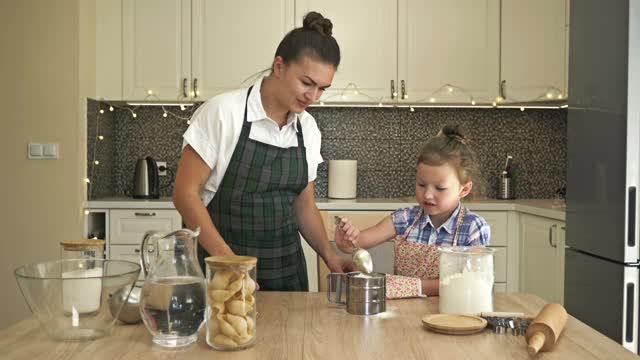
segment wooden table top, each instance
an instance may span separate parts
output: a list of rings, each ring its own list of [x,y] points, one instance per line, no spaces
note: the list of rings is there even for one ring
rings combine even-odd
[[[218,352],[209,347],[204,340],[204,325],[201,329],[197,343],[183,349],[166,350],[152,344],[150,335],[143,324],[133,325],[116,324],[110,336],[90,342],[56,342],[49,339],[36,320],[31,318],[0,331],[0,358],[5,359],[197,359],[213,358],[218,359],[478,359],[529,359],[524,336],[498,335],[489,329],[473,335],[448,335],[438,334],[424,329],[420,320],[426,315],[438,313],[438,297],[387,301],[387,312],[371,316],[357,316],[348,314],[342,306],[328,304],[323,293],[257,292],[257,343],[251,348],[234,352]],[[636,355],[571,316],[553,351],[536,355],[536,359],[637,359]],[[544,305],[544,301],[533,295],[518,293],[496,293],[494,299],[495,311],[523,312],[529,316],[535,316]]]

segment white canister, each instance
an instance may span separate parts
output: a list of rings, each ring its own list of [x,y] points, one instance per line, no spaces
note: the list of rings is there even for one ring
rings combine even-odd
[[[357,188],[357,160],[329,160],[328,177],[328,195],[331,198],[346,199],[351,199],[356,198]]]
[[[442,247],[438,249],[441,255],[440,260],[439,301],[439,313],[459,313],[476,315],[483,312],[493,312],[494,264],[493,260],[494,249],[480,246],[474,247]]]

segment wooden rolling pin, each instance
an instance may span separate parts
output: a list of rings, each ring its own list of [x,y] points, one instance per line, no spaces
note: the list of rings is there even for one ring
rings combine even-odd
[[[561,304],[546,304],[526,330],[525,334],[528,345],[528,353],[533,356],[540,351],[549,351],[557,341],[567,321],[567,313]]]

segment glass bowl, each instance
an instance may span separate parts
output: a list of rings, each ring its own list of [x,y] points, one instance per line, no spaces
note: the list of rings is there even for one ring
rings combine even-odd
[[[141,269],[140,265],[127,261],[92,259],[66,259],[29,264],[17,268],[14,273],[22,293],[31,310],[49,336],[55,340],[72,341],[93,340],[109,334],[122,308],[122,303],[113,314],[109,307],[109,298],[118,292],[126,292],[128,297]]]

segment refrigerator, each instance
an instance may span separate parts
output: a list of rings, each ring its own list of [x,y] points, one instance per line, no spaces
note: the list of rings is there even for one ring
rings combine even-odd
[[[634,353],[638,353],[639,308],[638,303],[640,254],[639,249],[638,200],[640,169],[640,0],[577,0],[570,3],[569,96],[567,132],[567,195],[564,305],[570,314],[609,337]]]

